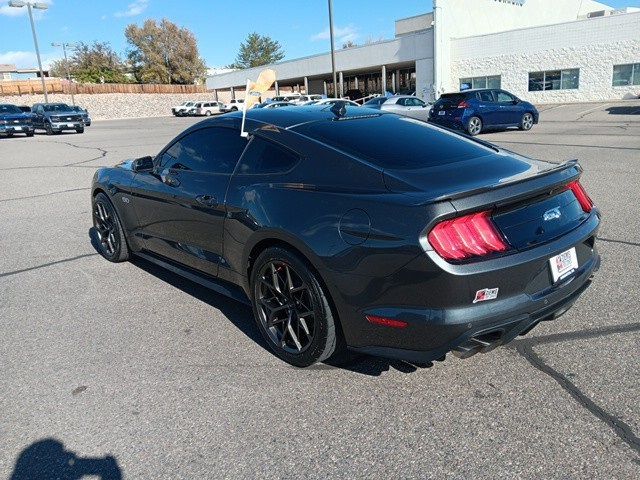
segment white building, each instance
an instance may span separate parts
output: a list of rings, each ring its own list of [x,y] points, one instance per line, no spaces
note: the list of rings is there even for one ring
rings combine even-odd
[[[388,91],[414,91],[423,98],[430,99],[444,92],[457,91],[463,86],[504,88],[524,99],[537,103],[604,100],[637,97],[640,93],[640,8],[629,8],[618,10],[591,0],[433,0],[433,12],[395,21],[395,39],[336,51],[336,68],[338,72],[338,95],[344,95],[350,90],[359,90],[364,95]],[[330,54],[326,53],[270,65],[278,74],[277,88],[288,87],[312,93],[324,93],[334,96]],[[246,78],[256,78],[262,67],[209,76],[206,87],[215,91],[226,90],[233,95],[246,84]]]

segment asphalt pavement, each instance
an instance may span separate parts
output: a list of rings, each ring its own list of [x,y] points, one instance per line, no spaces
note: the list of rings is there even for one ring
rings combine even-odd
[[[541,122],[529,132],[509,131],[484,134],[480,138],[529,156],[556,162],[577,158],[584,167],[583,184],[604,215],[597,245],[604,261],[595,281],[570,312],[554,322],[546,322],[508,346],[463,361],[449,355],[445,361],[422,367],[373,357],[359,357],[340,367],[321,364],[302,371],[286,365],[269,352],[258,335],[250,309],[144,262],[110,264],[99,256],[90,243],[90,181],[96,168],[133,157],[156,153],[176,134],[198,119],[164,118],[96,122],[83,133],[0,140],[0,478],[37,478],[38,471],[78,477],[83,473],[112,478],[401,478],[576,478],[631,479],[640,477],[640,188],[640,101],[542,107]]]

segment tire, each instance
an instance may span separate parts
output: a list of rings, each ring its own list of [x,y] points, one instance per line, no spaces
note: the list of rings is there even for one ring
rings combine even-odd
[[[99,253],[108,261],[116,263],[128,260],[129,256],[129,250],[123,228],[118,215],[110,199],[103,193],[99,193],[93,198],[92,209],[93,224],[97,235]]]
[[[208,109],[205,113],[206,118],[207,117],[211,116],[211,113]]]
[[[85,131],[84,127],[80,127],[82,128],[76,128],[76,132],[80,134],[84,133],[84,129]]]
[[[236,107],[232,107],[230,110],[231,112],[238,111],[238,108]]]
[[[336,321],[329,303],[328,297],[315,274],[304,259],[284,248],[274,247],[265,250],[257,257],[251,272],[251,299],[255,318],[258,328],[269,346],[278,357],[295,367],[307,367],[315,363],[326,360],[337,352],[338,348]]]
[[[467,123],[466,129],[468,134],[472,136],[475,136],[481,133],[483,126],[482,121],[479,117],[473,116],[475,117],[471,117]]]
[[[6,136],[8,138],[10,138],[14,136],[14,134],[12,133],[7,133]]]
[[[34,132],[27,132],[26,135],[28,137],[32,137],[34,136]]]
[[[53,135],[54,133],[53,129],[52,128],[50,123],[47,122],[46,121],[44,125],[45,129],[46,135]]]
[[[534,120],[533,119],[533,115],[530,113],[525,113],[522,118],[519,127],[520,130],[527,131],[531,129],[533,125]]]

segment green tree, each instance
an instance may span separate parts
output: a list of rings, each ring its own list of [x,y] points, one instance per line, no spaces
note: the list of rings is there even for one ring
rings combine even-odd
[[[125,31],[125,36],[130,46],[128,53],[128,58],[137,80],[144,83],[181,84],[192,84],[203,80],[206,74],[206,65],[199,55],[196,38],[190,30],[178,26],[168,20],[164,19],[159,24],[154,20],[147,20],[141,28],[134,24],[129,25]]]
[[[244,42],[241,43],[239,52],[234,63],[228,66],[231,68],[237,68],[242,69],[260,66],[277,62],[283,59],[285,55],[279,42],[272,39],[268,36],[263,36],[255,32],[247,36]]]
[[[80,42],[73,47],[67,63],[62,59],[53,62],[50,69],[52,76],[66,78],[67,74],[67,68],[72,79],[82,83],[125,83],[129,81],[125,74],[125,67],[122,61],[118,55],[112,48],[108,42],[95,42],[91,44]]]

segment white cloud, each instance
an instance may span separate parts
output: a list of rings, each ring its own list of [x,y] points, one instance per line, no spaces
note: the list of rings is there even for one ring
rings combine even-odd
[[[131,17],[139,15],[145,11],[148,6],[149,0],[136,0],[127,6],[127,9],[123,11],[119,11],[114,14],[115,17]]]
[[[25,15],[27,14],[27,7],[18,8],[14,7],[10,7],[8,4],[8,0],[0,1],[0,15],[9,16],[15,17]],[[51,0],[38,0],[38,3],[44,3],[50,6],[54,2]],[[34,15],[38,18],[41,16],[43,11],[38,9],[34,9]]]
[[[5,52],[0,52],[0,64],[9,64],[16,65],[17,68],[37,68],[37,58],[35,52],[29,51],[9,51]],[[52,52],[42,53],[41,58],[44,69],[48,69],[53,61],[61,58],[63,53],[54,51]]]
[[[344,27],[338,27],[334,28],[334,37],[337,43],[344,43],[350,41],[355,41],[359,36],[358,30],[352,23]],[[313,41],[329,40],[330,36],[330,31],[328,26],[322,31],[317,33],[309,38]]]

